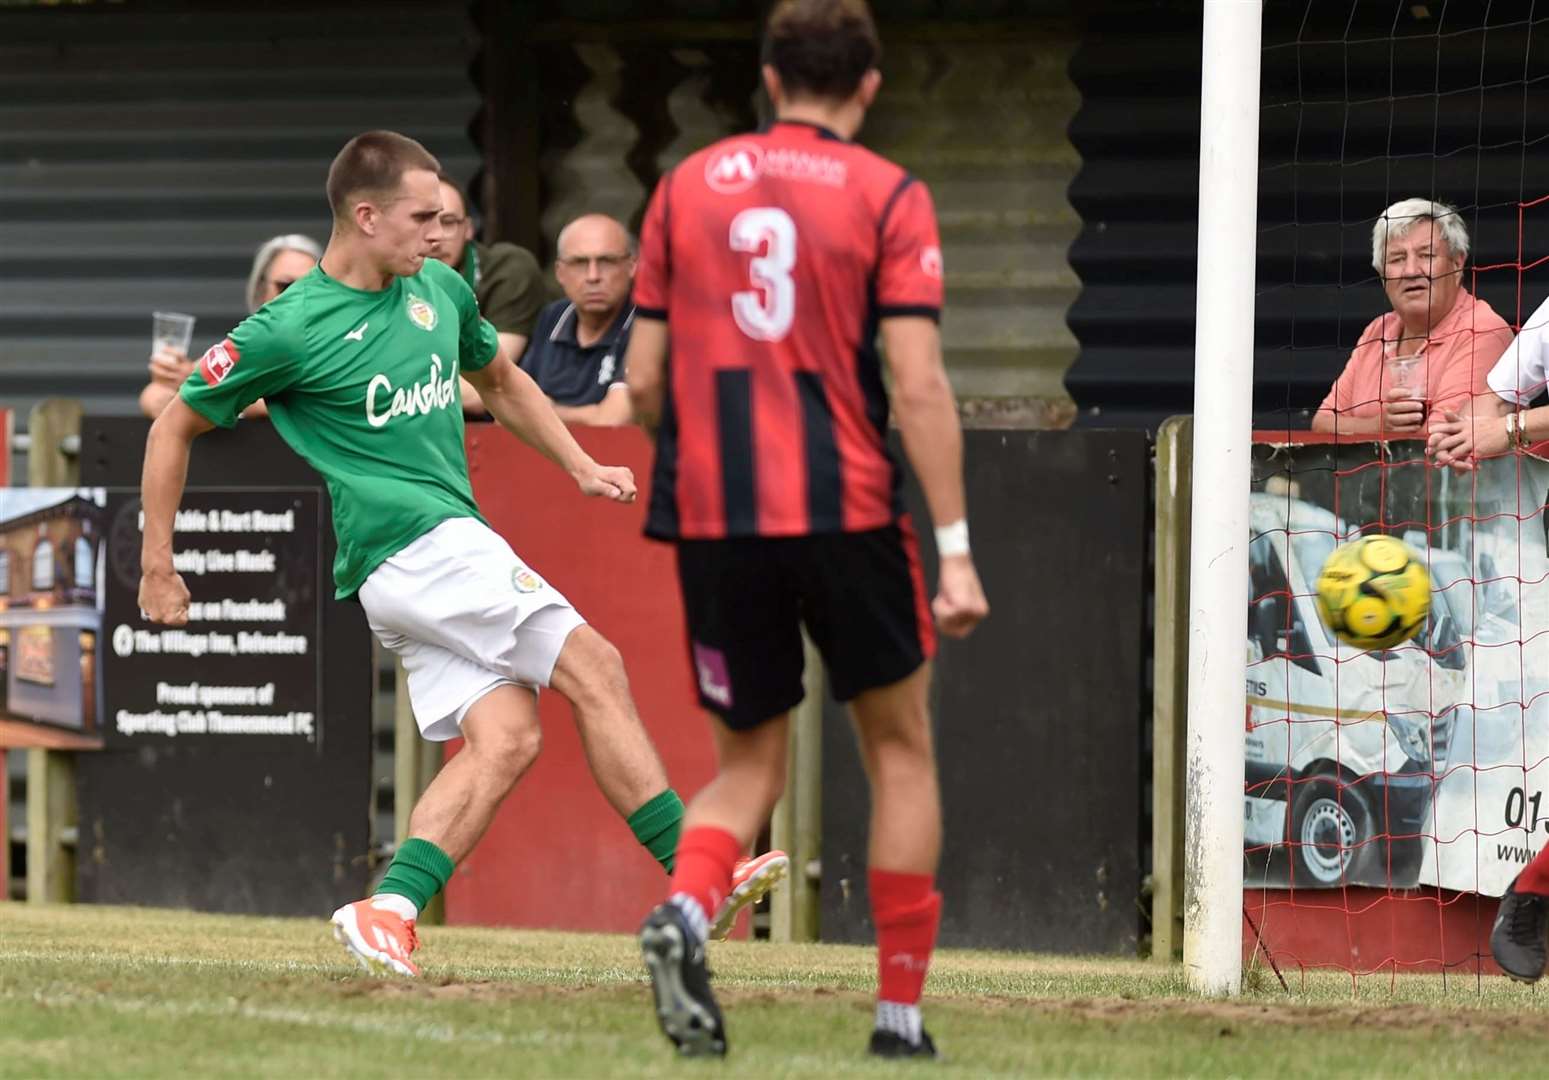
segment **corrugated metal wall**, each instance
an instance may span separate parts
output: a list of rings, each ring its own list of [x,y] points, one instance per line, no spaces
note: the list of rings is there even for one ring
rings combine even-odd
[[[234,3],[129,3],[66,9],[0,9],[0,401],[24,411],[42,396],[78,397],[94,412],[129,414],[145,378],[152,310],[176,310],[196,315],[195,348],[216,339],[245,314],[243,292],[254,249],[270,235],[299,231],[325,242],[329,218],[322,187],[328,164],[347,137],[373,127],[391,127],[419,138],[457,175],[471,177],[480,159],[466,132],[481,103],[467,68],[476,46],[464,3],[388,2],[277,7]]]
[[[941,225],[949,297],[943,320],[943,340],[953,381],[973,422],[982,425],[1065,426],[1071,412],[1063,381],[1077,346],[1064,318],[1080,287],[1066,257],[1080,223],[1065,194],[1079,161],[1065,131],[1079,101],[1066,69],[1075,45],[1075,32],[1053,23],[1013,28],[997,39],[944,39],[928,33],[890,45],[884,90],[867,122],[864,140],[930,183]]]
[[[1473,235],[1475,266],[1518,263],[1518,203],[1549,194],[1549,157],[1540,151],[1549,116],[1538,106],[1539,80],[1549,73],[1549,13],[1525,3],[1466,4],[1352,3],[1345,0],[1273,0],[1265,6],[1254,403],[1259,426],[1305,426],[1369,320],[1391,308],[1370,263],[1371,226],[1386,206],[1415,195],[1458,205]],[[1192,410],[1201,10],[1196,3],[1111,3],[1087,25],[1070,69],[1082,98],[1070,135],[1084,162],[1069,191],[1084,224],[1069,256],[1083,286],[1068,318],[1081,349],[1066,381],[1086,424],[1152,426],[1168,415]],[[1477,289],[1509,322],[1518,318],[1516,265],[1482,272]],[[1528,263],[1549,251],[1548,205],[1526,213],[1523,247]],[[1545,297],[1548,266],[1522,276],[1523,318]]]
[[[975,23],[950,4],[939,23],[882,18],[885,85],[860,140],[906,166],[931,185],[936,200],[948,273],[948,305],[942,328],[949,370],[973,423],[984,425],[1063,426],[1073,412],[1062,381],[1076,348],[1064,316],[1079,287],[1065,253],[1080,224],[1064,193],[1078,163],[1065,131],[1078,97],[1066,73],[1075,31],[1046,17]],[[637,225],[650,190],[661,173],[698,147],[755,124],[758,112],[756,23],[746,23],[744,37],[732,36],[723,22],[676,22],[668,29],[539,20],[533,31],[544,43],[539,58],[543,257],[550,257],[559,228],[579,213],[598,209]]]
[[[151,310],[181,310],[197,316],[196,348],[214,339],[241,317],[243,284],[253,248],[276,232],[302,231],[325,240],[327,215],[320,188],[328,160],[347,136],[371,126],[389,126],[418,136],[460,176],[472,177],[480,159],[467,134],[481,103],[469,73],[475,38],[466,4],[381,4],[300,9],[253,4],[132,1],[71,8],[0,8],[0,399],[24,410],[44,395],[80,396],[92,412],[129,413],[144,376]],[[949,272],[949,302],[944,331],[952,377],[980,423],[1067,423],[1070,408],[1060,380],[1076,349],[1063,317],[1079,285],[1064,254],[1079,225],[1064,190],[1078,163],[1064,131],[1078,98],[1065,72],[1075,33],[1049,16],[1069,6],[1062,1],[879,6],[886,43],[886,88],[862,138],[927,179],[936,193]],[[541,230],[549,250],[561,224],[584,209],[602,209],[634,221],[659,172],[697,147],[755,121],[758,3],[681,4],[680,22],[616,21],[647,6],[620,2],[530,8],[537,18],[540,139]],[[533,184],[524,173],[496,177],[497,184]],[[499,57],[509,44],[496,39],[484,46]]]

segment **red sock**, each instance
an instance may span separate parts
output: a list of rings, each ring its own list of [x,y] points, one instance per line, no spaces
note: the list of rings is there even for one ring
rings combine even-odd
[[[940,921],[941,897],[934,889],[934,875],[871,870],[868,875],[872,913],[877,930],[879,977],[879,1000],[903,1004],[917,1004],[921,997]]]
[[[742,854],[742,845],[730,833],[716,827],[695,827],[684,832],[678,844],[674,870],[668,894],[684,893],[696,900],[701,906],[707,918],[713,920],[721,903],[729,893],[733,867]]]
[[[1516,882],[1516,887],[1519,892],[1549,895],[1549,845],[1546,845],[1519,875]]]

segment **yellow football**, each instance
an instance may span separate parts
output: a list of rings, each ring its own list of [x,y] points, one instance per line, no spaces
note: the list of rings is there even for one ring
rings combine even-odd
[[[1401,540],[1387,535],[1368,535],[1342,545],[1329,556],[1316,581],[1316,601],[1321,617],[1338,638],[1363,650],[1388,650],[1416,636],[1424,626],[1430,611],[1431,593],[1429,576],[1419,556]]]

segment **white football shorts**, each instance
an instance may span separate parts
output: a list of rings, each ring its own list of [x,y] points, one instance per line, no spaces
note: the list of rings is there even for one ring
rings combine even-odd
[[[358,593],[374,635],[403,660],[413,710],[422,735],[433,742],[456,738],[469,707],[498,686],[510,684],[529,687],[547,686],[567,636],[585,621],[561,594],[529,568],[497,533],[475,518],[452,518],[411,543],[374,570]]]

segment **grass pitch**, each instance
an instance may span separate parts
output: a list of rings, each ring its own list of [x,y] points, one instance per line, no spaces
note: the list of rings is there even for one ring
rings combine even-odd
[[[1327,1077],[1341,1075],[1543,1076],[1549,1059],[1549,991],[1536,992],[1499,978],[1375,977],[1356,983],[1338,974],[1294,980],[1292,994],[1258,977],[1238,1002],[1206,1002],[1190,997],[1176,968],[1139,962],[951,951],[939,953],[928,990],[926,1020],[948,1060],[937,1065],[872,1062],[862,1053],[871,1022],[872,956],[865,948],[732,943],[713,947],[711,961],[727,1017],[732,1056],[724,1063],[678,1061],[656,1029],[633,938],[428,926],[419,955],[426,977],[414,982],[365,978],[331,939],[325,921],[210,916],[160,910],[0,904],[0,1077],[536,1077],[733,1076],[751,1078],[897,1075],[901,1071],[947,1077],[1070,1075]]]

